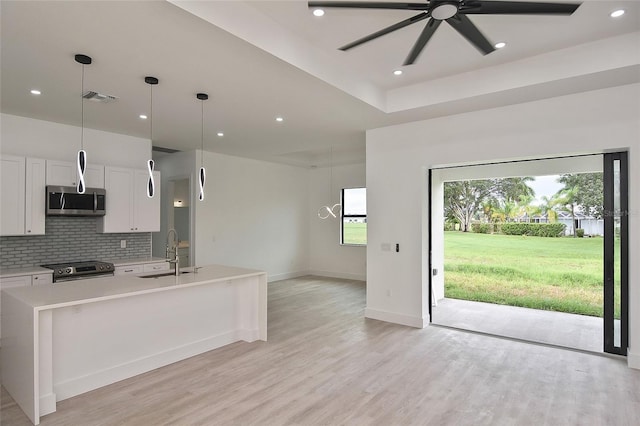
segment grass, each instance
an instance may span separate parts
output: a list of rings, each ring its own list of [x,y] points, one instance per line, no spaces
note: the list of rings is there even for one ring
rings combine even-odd
[[[367,241],[367,223],[344,222],[343,225],[343,236],[344,244],[353,244],[366,245]]]
[[[601,317],[603,312],[603,238],[550,238],[479,234],[445,231],[445,297],[564,312]],[[619,282],[615,292],[618,298],[615,317],[619,317]]]

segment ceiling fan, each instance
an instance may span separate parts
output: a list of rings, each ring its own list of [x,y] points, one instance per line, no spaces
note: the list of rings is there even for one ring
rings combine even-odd
[[[339,50],[345,51],[412,24],[428,19],[427,23],[411,50],[403,65],[410,65],[414,63],[442,21],[446,21],[450,25],[481,52],[486,55],[496,49],[466,15],[479,14],[514,14],[537,15],[571,15],[582,3],[554,3],[511,1],[465,0],[427,0],[422,3],[364,1],[360,2],[346,1],[308,1],[309,8],[342,8],[387,9],[420,11],[420,13],[407,19],[366,36],[339,48]]]

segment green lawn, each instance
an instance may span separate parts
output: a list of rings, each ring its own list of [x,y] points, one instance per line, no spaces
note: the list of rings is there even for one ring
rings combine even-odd
[[[363,223],[345,222],[343,225],[343,234],[344,244],[360,244],[365,245],[367,241],[367,224]]]
[[[603,304],[603,238],[545,238],[467,233],[451,231],[445,233],[445,297],[453,298],[597,316],[602,316]]]

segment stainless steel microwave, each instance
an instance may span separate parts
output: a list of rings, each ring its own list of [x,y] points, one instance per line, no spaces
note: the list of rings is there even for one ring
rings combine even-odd
[[[78,193],[75,187],[59,186],[46,186],[46,216],[104,216],[106,212],[105,207],[105,190],[100,188],[86,188],[83,194]]]

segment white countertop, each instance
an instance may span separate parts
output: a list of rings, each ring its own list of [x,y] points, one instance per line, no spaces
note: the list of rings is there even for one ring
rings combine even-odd
[[[4,268],[0,269],[0,277],[5,278],[28,275],[41,274],[46,274],[44,273],[53,274],[53,270],[37,266],[30,266],[32,267],[16,268]]]
[[[154,292],[174,289],[180,287],[189,287],[217,281],[223,282],[230,279],[240,278],[267,274],[263,271],[219,265],[209,265],[198,269],[197,273],[192,272],[184,273],[177,277],[172,275],[155,278],[144,278],[134,275],[124,275],[64,282],[47,285],[19,287],[6,289],[2,292],[10,294],[33,308],[40,310],[69,306]],[[184,268],[188,271],[194,268]],[[144,274],[153,275],[157,273]]]

